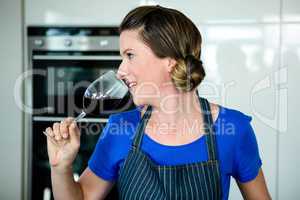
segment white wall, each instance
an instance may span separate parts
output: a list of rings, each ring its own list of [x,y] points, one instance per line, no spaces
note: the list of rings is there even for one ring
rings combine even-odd
[[[300,110],[298,106],[299,94],[296,87],[299,82],[298,75],[300,71],[300,4],[298,0],[230,0],[224,1],[214,0],[206,1],[200,0],[178,1],[171,0],[165,1],[156,0],[159,4],[176,8],[182,11],[191,18],[198,26],[204,38],[203,60],[205,64],[208,76],[201,89],[210,99],[225,106],[235,108],[253,116],[253,124],[257,137],[263,162],[263,167],[270,192],[274,199],[296,199],[300,197],[300,191],[297,187],[297,182],[300,178],[300,160],[297,154],[300,150],[299,121],[297,117]],[[82,0],[72,1],[68,0],[63,3],[58,0],[45,1],[33,0],[27,0],[25,4],[26,18],[26,24],[31,25],[118,25],[125,14],[132,8],[141,4],[155,1],[139,0],[119,1],[115,0],[103,1],[98,0],[86,1]],[[242,199],[233,181],[230,199]]]
[[[279,191],[278,195],[279,199],[299,199],[300,195],[299,185],[300,175],[299,168],[300,170],[300,158],[299,154],[300,150],[299,117],[300,110],[299,106],[300,100],[299,88],[300,60],[300,2],[296,0],[284,0],[282,8],[282,36],[281,55],[281,68],[287,68],[287,79],[286,84],[288,88],[287,96],[288,110],[288,120],[287,129],[282,132],[279,136]]]
[[[0,91],[1,98],[0,109],[1,138],[0,143],[0,199],[7,200],[14,200],[21,199],[21,181],[22,183],[21,174],[22,166],[21,162],[22,120],[22,113],[16,106],[14,99],[14,94],[13,92],[16,78],[22,73],[22,41],[21,4],[21,0],[0,0],[0,25],[1,29],[0,36]]]
[[[26,21],[28,24],[35,25],[47,24],[52,25],[52,24],[59,25],[111,25],[115,25],[119,24],[124,16],[130,9],[139,5],[139,2],[136,0],[118,1],[120,0],[76,0],[77,1],[70,0],[66,0],[62,3],[61,1],[57,0],[40,1],[38,0],[26,0]]]

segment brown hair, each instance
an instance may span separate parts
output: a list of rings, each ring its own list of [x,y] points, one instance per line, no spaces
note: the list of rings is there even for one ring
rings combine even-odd
[[[129,12],[123,20],[119,28],[120,33],[125,30],[139,30],[139,35],[146,45],[149,46],[157,57],[162,58],[169,57],[176,60],[178,62],[171,72],[171,78],[177,89],[181,91],[190,91],[197,87],[205,77],[205,72],[201,60],[200,61],[202,39],[199,31],[192,21],[182,13],[176,10],[159,6],[142,6],[136,8]]]

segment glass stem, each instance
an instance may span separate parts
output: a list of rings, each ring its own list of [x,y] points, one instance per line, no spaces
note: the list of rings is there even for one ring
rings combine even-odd
[[[85,117],[86,115],[86,114],[82,109],[82,112],[73,120],[76,122]]]

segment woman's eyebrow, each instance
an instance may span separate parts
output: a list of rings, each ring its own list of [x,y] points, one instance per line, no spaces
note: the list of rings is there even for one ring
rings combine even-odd
[[[126,49],[120,54],[123,55],[128,51],[132,50],[134,49],[128,48]]]

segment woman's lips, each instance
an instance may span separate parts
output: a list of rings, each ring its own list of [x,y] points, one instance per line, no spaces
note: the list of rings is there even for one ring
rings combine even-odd
[[[130,83],[129,84],[129,88],[131,88],[135,86],[136,84],[136,82],[132,82]]]
[[[137,83],[133,81],[130,81],[125,79],[123,80],[129,89],[135,86]]]

